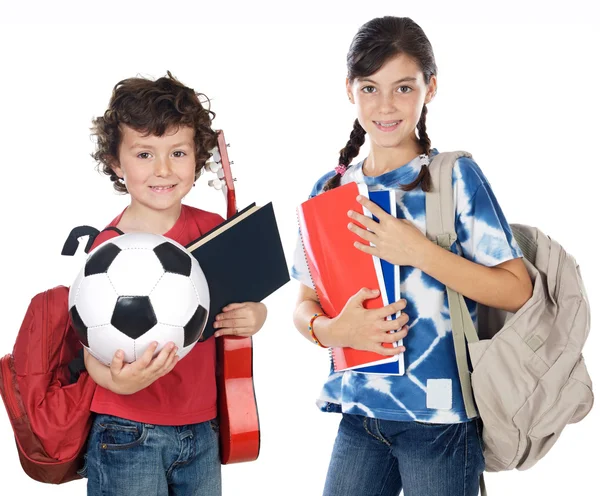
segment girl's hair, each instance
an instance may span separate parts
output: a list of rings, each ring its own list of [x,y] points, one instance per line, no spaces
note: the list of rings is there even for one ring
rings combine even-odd
[[[124,124],[146,135],[163,136],[166,132],[186,125],[194,129],[195,159],[196,163],[195,178],[199,177],[212,149],[217,145],[217,133],[210,128],[215,115],[213,111],[204,108],[198,97],[208,101],[207,97],[182,84],[167,70],[167,76],[152,80],[140,77],[125,79],[115,85],[108,108],[103,115],[92,120],[92,135],[96,137],[96,151],[91,155],[98,162],[98,170],[109,176],[116,191],[127,194],[126,186],[115,173],[111,166],[118,164],[118,152],[121,141],[120,125]]]
[[[347,77],[351,83],[358,77],[367,77],[378,71],[388,60],[400,54],[405,54],[414,60],[419,66],[423,74],[425,83],[429,84],[432,75],[437,75],[437,68],[431,44],[420,26],[409,18],[401,18],[389,16],[373,19],[362,26],[354,37],[347,55]],[[349,140],[344,148],[340,151],[339,164],[347,169],[352,161],[358,154],[360,149],[365,140],[365,131],[356,118]],[[419,142],[422,148],[422,153],[429,155],[431,150],[431,142],[426,131],[426,123],[427,107],[424,105],[417,127]],[[413,189],[420,185],[424,191],[429,191],[431,184],[431,177],[427,166],[423,165],[416,179],[409,184],[400,186],[403,190],[408,191]],[[341,173],[337,173],[325,185],[324,190],[332,189],[340,185]]]

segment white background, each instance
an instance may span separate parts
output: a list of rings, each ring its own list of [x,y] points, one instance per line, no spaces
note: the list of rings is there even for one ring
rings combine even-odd
[[[0,200],[2,239],[0,246],[1,312],[0,353],[10,352],[27,305],[34,294],[57,284],[70,285],[84,258],[81,251],[73,258],[60,257],[61,245],[72,227],[83,223],[101,228],[127,205],[127,198],[113,194],[109,180],[95,172],[89,130],[91,118],[104,112],[115,82],[139,74],[160,77],[168,70],[186,84],[209,95],[217,115],[215,127],[224,129],[234,164],[240,208],[251,202],[274,204],[287,257],[290,264],[297,231],[295,209],[321,175],[335,166],[338,152],[348,139],[355,113],[344,92],[345,57],[352,37],[361,24],[379,15],[409,15],[422,26],[433,44],[439,69],[439,91],[429,110],[428,133],[438,150],[466,149],[472,153],[491,183],[509,221],[537,225],[578,258],[596,322],[598,309],[600,265],[597,245],[598,181],[598,70],[599,23],[591,2],[482,2],[470,5],[453,2],[397,2],[330,2],[269,5],[251,2],[214,7],[215,2],[181,3],[148,1],[141,3],[92,2],[0,3],[0,167],[4,178]],[[270,318],[255,339],[255,382],[262,432],[262,451],[258,461],[223,468],[224,495],[320,495],[339,415],[320,413],[313,404],[328,369],[327,353],[300,337],[291,321],[297,287],[293,281],[267,300]],[[490,495],[596,494],[600,411],[597,406],[583,422],[567,428],[549,455],[530,471],[488,475]],[[21,469],[6,411],[0,407],[0,494],[85,495],[85,481],[54,487],[31,481]],[[186,200],[190,205],[225,213],[221,194],[199,183]],[[584,353],[593,379],[600,378],[599,338],[593,328]]]

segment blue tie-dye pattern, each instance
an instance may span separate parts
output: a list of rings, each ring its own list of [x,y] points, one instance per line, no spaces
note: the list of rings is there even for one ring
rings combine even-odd
[[[332,368],[317,403],[323,411],[341,411],[389,420],[416,420],[426,422],[463,422],[467,420],[464,408],[454,353],[447,296],[444,285],[430,276],[413,267],[403,266],[400,271],[402,297],[407,300],[406,313],[409,317],[410,332],[404,341],[407,349],[405,356],[406,374],[402,376],[390,376],[352,372],[334,373]],[[452,252],[478,263],[492,266],[522,255],[514,240],[508,224],[482,171],[473,160],[461,158],[453,169],[453,185],[455,190],[457,242],[451,247]],[[362,162],[351,166],[342,182],[354,181],[367,183],[369,190],[396,189],[398,217],[408,219],[425,233],[425,195],[420,188],[405,193],[398,186],[414,181],[419,171],[418,158],[405,166],[377,177],[367,177],[362,174]],[[450,410],[427,408],[427,381],[434,379],[451,379],[452,405]],[[312,286],[300,242],[297,247],[291,275],[305,284]],[[335,174],[330,171],[317,181],[310,196],[320,194],[326,181]],[[472,317],[475,322],[476,302],[466,299]]]

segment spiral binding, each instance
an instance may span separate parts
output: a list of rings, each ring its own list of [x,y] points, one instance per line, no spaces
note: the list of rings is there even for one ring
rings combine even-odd
[[[313,276],[310,269],[310,265],[307,258],[305,244],[304,239],[300,225],[299,212],[299,208],[297,208],[296,211],[297,222],[299,230],[300,239],[302,244],[303,252],[306,264],[308,269],[312,284],[316,294],[320,306],[321,304],[318,293],[317,288],[315,284]],[[332,347],[329,347],[328,350],[330,361],[335,371],[335,360]]]

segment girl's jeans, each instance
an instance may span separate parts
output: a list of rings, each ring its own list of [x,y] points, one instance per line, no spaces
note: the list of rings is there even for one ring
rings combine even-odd
[[[477,496],[480,476],[484,469],[484,459],[480,437],[479,420],[453,424],[427,424],[416,422],[404,422],[380,420],[356,415],[343,414],[333,451],[323,496],[397,496],[403,488],[405,496]]]

